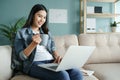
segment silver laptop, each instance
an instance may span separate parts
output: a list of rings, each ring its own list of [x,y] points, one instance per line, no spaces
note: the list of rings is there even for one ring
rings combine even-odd
[[[57,72],[58,71],[67,70],[73,68],[80,68],[81,67],[85,64],[89,57],[92,53],[95,48],[95,46],[70,46],[64,56],[62,60],[59,64],[54,63],[44,64],[37,65],[39,66],[43,68],[44,68]]]

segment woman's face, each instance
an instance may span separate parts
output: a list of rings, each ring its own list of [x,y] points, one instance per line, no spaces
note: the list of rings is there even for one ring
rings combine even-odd
[[[45,23],[46,19],[46,15],[47,15],[46,11],[42,10],[38,11],[37,13],[35,13],[32,26],[33,27],[39,28]]]

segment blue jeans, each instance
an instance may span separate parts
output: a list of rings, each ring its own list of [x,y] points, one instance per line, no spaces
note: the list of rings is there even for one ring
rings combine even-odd
[[[46,63],[50,63],[50,61],[46,61],[42,62],[39,61],[35,62],[34,62],[29,73],[30,76],[37,78],[41,80],[83,80],[83,77],[81,72],[79,71],[81,70],[75,69],[71,69],[69,70],[56,72],[45,69],[42,68],[37,65],[39,64]]]

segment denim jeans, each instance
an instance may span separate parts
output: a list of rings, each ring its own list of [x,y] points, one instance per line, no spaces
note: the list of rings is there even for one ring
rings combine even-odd
[[[33,77],[37,78],[41,80],[83,80],[83,78],[82,74],[79,69],[74,69],[76,68],[67,70],[56,72],[45,69],[42,68],[37,65],[39,64],[46,63],[50,63],[50,61],[46,61],[42,62],[39,61],[35,62],[34,62],[30,70],[29,75]]]

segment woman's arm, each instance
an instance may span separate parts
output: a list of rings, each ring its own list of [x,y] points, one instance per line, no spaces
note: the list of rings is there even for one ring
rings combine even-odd
[[[29,46],[25,49],[24,49],[23,53],[28,57],[35,48],[37,44],[32,41],[30,45],[27,45]]]
[[[50,50],[48,46],[48,48],[53,55],[54,59],[55,57],[54,63],[60,63],[60,62],[62,58],[58,53],[56,50],[56,48],[54,40],[50,32],[48,32],[48,34],[51,40],[51,42],[49,42],[50,46],[51,49]]]
[[[55,57],[54,63],[60,63],[62,59],[62,57],[55,51],[53,51],[54,59]]]
[[[29,46],[25,49],[23,50],[25,51],[23,51],[26,56],[28,57],[35,48],[41,41],[40,34],[37,34],[33,36],[32,39],[33,41],[29,44],[31,45],[27,45]]]

